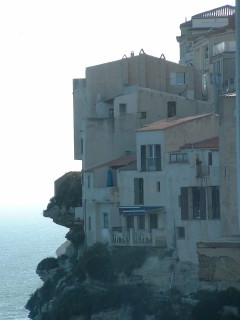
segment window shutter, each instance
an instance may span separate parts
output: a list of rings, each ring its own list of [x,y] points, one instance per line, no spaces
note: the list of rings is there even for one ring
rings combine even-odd
[[[139,180],[140,179],[136,178],[134,180],[134,204],[139,204],[140,197],[139,196]]]
[[[184,220],[189,220],[188,207],[188,187],[181,187],[181,219]]]
[[[161,145],[159,144],[160,145],[155,145],[156,149],[156,169],[157,171],[161,171]]]
[[[146,171],[146,145],[141,145],[141,171]]]
[[[200,187],[200,219],[202,220],[206,220],[206,192],[205,187]]]

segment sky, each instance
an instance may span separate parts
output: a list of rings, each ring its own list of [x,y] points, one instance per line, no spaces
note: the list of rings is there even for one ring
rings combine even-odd
[[[81,161],[74,160],[73,151],[73,117],[72,94],[72,79],[85,77],[86,67],[121,59],[125,53],[129,57],[132,50],[137,55],[142,48],[146,54],[160,57],[163,53],[167,60],[179,62],[179,50],[176,36],[180,35],[179,25],[196,14],[228,4],[235,5],[235,0],[177,0],[167,1],[151,0],[145,1],[119,0],[9,0],[0,2],[0,145],[1,149],[0,168],[0,214],[5,210],[31,210],[36,207],[43,211],[54,194],[54,181],[68,171],[81,170]]]

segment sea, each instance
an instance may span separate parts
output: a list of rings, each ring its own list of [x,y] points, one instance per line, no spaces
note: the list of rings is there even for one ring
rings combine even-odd
[[[43,217],[41,209],[34,209],[25,211],[16,209],[16,212],[4,212],[0,209],[0,320],[28,320],[28,311],[24,308],[31,294],[35,292],[37,288],[41,287],[43,283],[35,272],[39,262],[45,258],[50,257],[56,257],[56,251],[58,247],[66,241],[65,236],[69,229],[56,224],[49,218]]]

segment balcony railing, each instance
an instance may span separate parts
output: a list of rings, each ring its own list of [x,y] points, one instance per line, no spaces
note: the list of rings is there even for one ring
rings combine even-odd
[[[117,228],[112,228],[112,232],[111,241],[112,245],[117,246],[155,246],[164,248],[167,247],[166,230],[165,228],[157,229],[152,229],[149,231],[142,229],[135,229],[119,228],[115,227]]]
[[[209,58],[205,59],[196,63],[196,68],[200,70],[205,70],[209,68],[209,59],[207,59]]]

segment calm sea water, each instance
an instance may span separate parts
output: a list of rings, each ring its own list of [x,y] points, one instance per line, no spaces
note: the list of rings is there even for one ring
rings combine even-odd
[[[66,240],[65,236],[69,229],[54,224],[51,219],[42,217],[41,211],[34,210],[30,213],[19,212],[11,213],[0,212],[0,320],[28,320],[28,312],[24,307],[30,296],[36,289],[42,285],[42,282],[35,272],[37,264],[43,259],[47,257],[56,257],[56,249]]]

